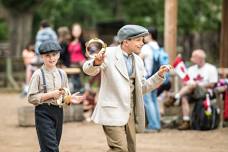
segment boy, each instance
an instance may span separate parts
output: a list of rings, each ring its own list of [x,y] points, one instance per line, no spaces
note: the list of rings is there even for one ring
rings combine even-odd
[[[63,120],[63,112],[62,103],[63,99],[67,99],[68,103],[75,103],[79,102],[82,98],[81,96],[76,96],[76,94],[70,95],[70,93],[66,96],[68,88],[68,81],[66,73],[62,70],[58,69],[56,66],[58,60],[60,56],[60,51],[62,50],[60,46],[57,42],[53,41],[47,41],[42,43],[38,49],[44,63],[42,67],[34,72],[29,85],[28,97],[28,101],[35,106],[35,124],[38,138],[40,146],[41,152],[46,152],[50,151],[55,152],[59,152],[59,145],[61,137],[62,132]]]

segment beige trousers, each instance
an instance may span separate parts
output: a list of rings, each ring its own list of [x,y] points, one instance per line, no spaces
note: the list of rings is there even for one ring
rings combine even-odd
[[[110,149],[106,152],[136,152],[136,136],[135,123],[134,116],[135,115],[131,114],[130,115],[128,122],[125,126],[103,126],[103,130],[104,130],[109,148]]]

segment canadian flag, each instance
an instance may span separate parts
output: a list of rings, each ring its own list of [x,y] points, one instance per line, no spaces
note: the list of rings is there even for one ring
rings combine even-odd
[[[203,103],[203,106],[205,110],[205,114],[208,116],[211,115],[212,109],[211,108],[211,104],[209,95],[207,93],[206,98]]]
[[[173,64],[173,66],[175,70],[175,71],[180,78],[181,78],[184,83],[187,83],[190,79],[189,75],[188,75],[186,67],[180,55],[178,55],[175,60]]]

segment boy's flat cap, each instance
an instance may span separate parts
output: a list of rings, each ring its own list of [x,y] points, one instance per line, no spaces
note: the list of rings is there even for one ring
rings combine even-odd
[[[38,50],[40,54],[43,54],[51,52],[58,52],[62,51],[62,49],[58,42],[57,41],[53,41],[49,40],[44,42],[39,46]]]
[[[126,25],[121,28],[119,30],[117,34],[117,38],[119,42],[123,42],[121,41],[132,38],[135,38],[148,35],[149,33],[147,29],[141,26],[137,25]]]

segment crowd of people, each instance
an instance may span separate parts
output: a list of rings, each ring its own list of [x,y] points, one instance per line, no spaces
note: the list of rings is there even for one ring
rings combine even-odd
[[[114,43],[107,47],[105,51],[100,51],[92,60],[86,56],[86,42],[83,36],[83,30],[80,24],[76,23],[72,25],[71,30],[65,26],[58,28],[57,33],[52,29],[47,21],[41,21],[39,32],[37,32],[35,44],[29,44],[23,51],[23,57],[26,70],[26,75],[24,91],[28,95],[30,103],[36,105],[36,125],[41,151],[47,149],[57,151],[62,132],[62,121],[54,128],[50,128],[52,125],[43,125],[44,122],[53,122],[62,120],[62,111],[57,108],[55,101],[59,96],[63,95],[62,90],[57,89],[64,86],[72,92],[81,92],[82,96],[75,95],[76,100],[78,100],[77,104],[82,103],[85,111],[90,110],[91,116],[87,120],[91,120],[103,126],[103,130],[107,138],[107,143],[111,151],[125,151],[134,152],[136,143],[136,132],[140,132],[149,133],[162,131],[161,118],[164,114],[163,105],[167,108],[174,105],[181,106],[183,120],[177,129],[183,130],[190,129],[190,113],[189,102],[196,102],[193,98],[203,91],[206,92],[214,87],[218,81],[218,74],[216,67],[206,62],[206,55],[203,49],[193,50],[191,60],[193,64],[187,71],[192,80],[187,83],[183,83],[179,92],[172,92],[169,72],[173,67],[169,65],[169,60],[168,55],[158,42],[158,36],[156,28],[152,27],[147,28],[137,25],[126,25],[119,29],[118,33],[114,38]],[[84,71],[80,74],[68,75],[63,71],[56,70],[56,66],[63,68],[79,68]],[[46,111],[47,115],[51,115],[57,111],[58,116],[50,120],[46,117],[41,117],[41,111]],[[48,81],[42,83],[38,83],[39,79],[46,76]],[[98,90],[95,91],[90,88],[96,81]],[[51,137],[46,135],[52,131]],[[82,75],[88,77],[82,80]],[[46,82],[48,87],[43,87]],[[52,83],[52,81],[56,81],[56,85]],[[41,64],[42,68],[38,68]],[[51,141],[52,144],[47,144]]]

